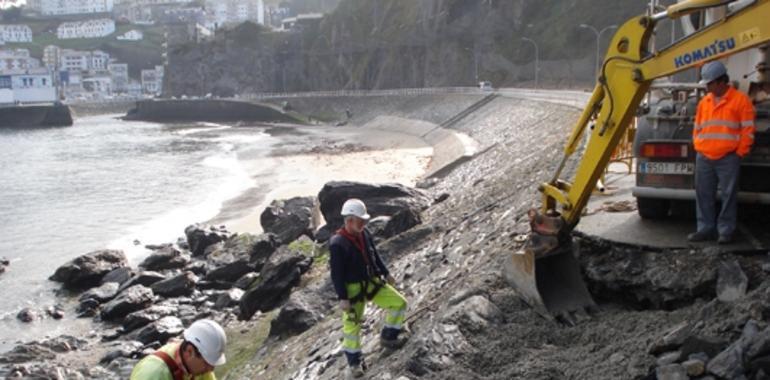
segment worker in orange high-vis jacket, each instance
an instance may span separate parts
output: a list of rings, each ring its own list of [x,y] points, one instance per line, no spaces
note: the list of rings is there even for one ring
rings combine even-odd
[[[706,85],[708,93],[698,104],[693,133],[694,148],[697,153],[695,172],[696,204],[697,208],[697,231],[688,236],[688,240],[692,242],[707,241],[717,239],[719,244],[728,244],[733,241],[737,222],[737,196],[741,161],[749,152],[754,140],[754,124],[755,112],[751,101],[748,96],[732,87],[725,67],[720,61],[712,61],[702,67],[701,83]],[[721,208],[717,214],[716,201],[717,190],[721,191]]]

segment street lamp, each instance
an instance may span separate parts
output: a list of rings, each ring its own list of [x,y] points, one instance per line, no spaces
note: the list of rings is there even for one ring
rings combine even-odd
[[[532,39],[526,37],[522,37],[521,39],[528,42],[532,43],[534,47],[535,51],[535,69],[534,67],[535,73],[535,88],[538,88],[538,82],[539,60],[539,51],[537,43]]]
[[[596,36],[596,46],[595,69],[595,73],[599,76],[600,48],[601,35],[606,31],[612,29],[616,29],[618,25],[611,25],[606,27],[599,31],[594,27],[590,25],[586,24],[580,24],[578,27],[588,29],[594,32]]]

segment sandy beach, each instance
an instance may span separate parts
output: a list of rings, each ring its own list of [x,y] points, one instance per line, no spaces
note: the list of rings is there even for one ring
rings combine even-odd
[[[413,187],[428,168],[434,149],[418,136],[407,133],[392,132],[366,127],[283,127],[278,131],[277,127],[267,132],[273,134],[290,134],[295,137],[290,144],[277,145],[270,156],[242,160],[245,170],[252,175],[258,185],[250,189],[240,196],[227,202],[218,216],[211,223],[226,225],[230,231],[242,233],[260,233],[262,229],[259,221],[260,215],[273,200],[286,199],[298,196],[315,196],[328,181],[355,181],[375,183],[395,182]]]

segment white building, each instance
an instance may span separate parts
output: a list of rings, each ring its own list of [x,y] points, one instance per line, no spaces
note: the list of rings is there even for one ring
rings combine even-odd
[[[108,65],[108,69],[111,79],[112,91],[118,93],[124,93],[128,92],[129,80],[128,65],[124,63],[111,63]]]
[[[40,68],[40,61],[30,56],[29,50],[25,49],[0,49],[0,73],[8,71],[21,71]]]
[[[32,42],[32,31],[28,25],[23,25],[5,24],[7,25],[0,25],[0,41],[6,42],[21,43]]]
[[[119,36],[118,35],[117,40],[126,41],[139,41],[143,39],[143,32],[139,30],[131,30]]]
[[[107,36],[115,32],[116,29],[114,20],[108,19],[96,19],[92,20],[81,21],[61,23],[57,29],[57,37],[60,39],[95,38]]]
[[[59,70],[72,72],[79,71],[102,71],[107,70],[110,62],[110,57],[108,53],[99,50],[91,51],[79,51],[67,49],[61,49],[58,54],[58,66]]]
[[[28,7],[44,16],[52,16],[82,14],[105,13],[113,12],[113,0],[27,0]]]
[[[84,91],[92,94],[92,98],[103,98],[112,94],[113,89],[112,84],[112,78],[108,75],[95,75],[82,79],[82,86]]]
[[[239,23],[246,21],[251,21],[263,25],[265,20],[264,15],[265,10],[263,0],[206,0],[205,5],[209,16],[214,24],[218,27],[225,25]]]
[[[0,74],[0,103],[10,103],[21,102],[25,103],[48,102],[52,102],[57,100],[56,91],[50,72],[46,69],[38,68],[39,69],[20,71],[12,71],[5,74]]]
[[[141,71],[141,80],[142,92],[146,94],[155,95],[159,95],[162,93],[163,73],[164,71],[162,66],[156,66],[155,69],[149,69]]]

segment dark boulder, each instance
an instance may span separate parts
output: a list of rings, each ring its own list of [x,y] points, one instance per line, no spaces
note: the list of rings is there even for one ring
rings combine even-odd
[[[51,317],[56,320],[58,320],[62,319],[65,315],[64,309],[60,306],[59,305],[55,305],[47,308],[46,313]]]
[[[230,307],[238,305],[245,291],[237,288],[233,288],[223,293],[218,296],[214,305],[214,309],[221,310]]]
[[[152,304],[155,295],[151,289],[141,285],[135,285],[120,293],[117,298],[104,305],[101,314],[102,319],[107,320],[114,320],[122,318],[132,312],[146,308]]]
[[[183,332],[184,328],[182,321],[178,318],[174,316],[166,316],[144,327],[136,333],[136,340],[145,344],[157,341],[163,344],[169,339],[178,336]]]
[[[109,364],[114,360],[120,358],[137,358],[141,356],[142,351],[144,344],[137,341],[121,341],[119,342],[112,342],[107,344],[105,348],[107,352],[99,361],[100,364]]]
[[[195,261],[191,262],[183,268],[183,271],[189,271],[194,273],[199,276],[205,276],[209,269],[209,264],[204,261]]]
[[[137,274],[128,281],[121,286],[119,292],[136,285],[140,285],[148,287],[158,282],[166,279],[166,276],[158,272],[150,271],[144,271]]]
[[[35,311],[30,308],[25,308],[23,309],[17,313],[16,317],[19,321],[27,323],[32,322],[36,320],[40,317],[38,312]]]
[[[215,227],[208,227],[196,224],[197,225],[191,225],[185,228],[185,233],[190,250],[194,256],[201,256],[209,246],[223,241],[227,239],[228,235],[227,231],[223,229],[219,229]]]
[[[165,297],[171,297],[190,296],[193,292],[198,279],[194,273],[190,272],[184,272],[174,277],[154,283],[151,288],[155,294]]]
[[[263,229],[266,232],[275,234],[278,240],[283,244],[288,244],[303,235],[312,238],[312,216],[314,205],[314,201],[313,197],[296,197],[286,200],[275,200],[263,211],[260,217],[260,222]]]
[[[250,253],[250,261],[254,266],[257,271],[260,271],[264,265],[269,259],[271,255],[275,252],[279,244],[275,235],[268,233],[257,235],[253,240]]]
[[[114,282],[108,282],[98,287],[90,289],[84,293],[80,296],[79,301],[82,302],[89,299],[93,299],[99,303],[104,303],[109,301],[116,297],[118,293],[119,288],[119,284]]]
[[[320,209],[331,232],[343,225],[343,219],[340,214],[343,203],[350,198],[359,198],[366,204],[368,213],[373,217],[384,215],[391,216],[404,209],[423,210],[431,204],[432,200],[420,190],[411,188],[398,184],[371,184],[352,182],[328,182],[317,195],[320,203]]]
[[[183,268],[190,262],[190,256],[183,254],[172,246],[167,246],[155,251],[142,262],[139,266],[149,270],[158,271]]]
[[[264,312],[271,310],[278,306],[287,299],[292,288],[299,284],[301,275],[300,263],[307,259],[305,256],[299,255],[286,251],[279,251],[279,253],[274,254],[265,266],[260,274],[260,278],[256,284],[244,294],[240,303],[240,313],[239,318],[245,320],[250,319],[258,310]]]
[[[319,322],[323,317],[322,313],[318,310],[318,306],[313,303],[311,298],[301,293],[296,293],[291,295],[290,299],[280,310],[276,318],[272,320],[269,335],[283,338],[299,334],[309,329]]]
[[[64,287],[74,289],[83,288],[87,288],[99,285],[103,277],[112,271],[118,268],[127,266],[126,258],[123,252],[118,250],[101,250],[89,253],[76,258],[58,268],[49,279],[62,283]]]
[[[233,285],[235,287],[244,290],[248,289],[255,281],[259,276],[259,274],[255,272],[251,272],[246,274],[237,280]]]
[[[397,235],[414,227],[422,223],[421,215],[419,210],[407,208],[393,214],[383,230],[383,237],[388,238]]]
[[[133,269],[129,267],[121,267],[113,270],[108,273],[102,278],[101,283],[104,284],[110,282],[114,282],[122,285],[132,278],[135,274]]]
[[[217,282],[233,283],[246,274],[256,271],[255,266],[247,259],[243,259],[225,265],[208,272],[205,277],[206,281]]]
[[[371,219],[366,225],[366,227],[372,235],[376,238],[385,238],[385,229],[391,219],[391,216],[379,216]]]
[[[124,319],[122,324],[124,331],[129,332],[145,326],[148,324],[167,316],[174,315],[177,310],[175,307],[163,305],[154,305],[145,309],[130,313]]]

